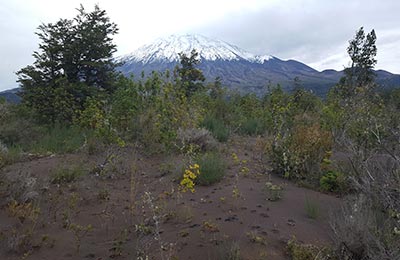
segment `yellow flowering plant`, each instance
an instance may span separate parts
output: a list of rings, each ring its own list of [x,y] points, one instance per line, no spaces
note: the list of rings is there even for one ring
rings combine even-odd
[[[193,164],[195,165],[189,165],[189,169],[186,169],[183,175],[183,178],[180,183],[180,190],[183,192],[187,192],[189,189],[193,194],[195,191],[194,187],[195,185],[194,181],[200,174],[200,166],[197,164]]]

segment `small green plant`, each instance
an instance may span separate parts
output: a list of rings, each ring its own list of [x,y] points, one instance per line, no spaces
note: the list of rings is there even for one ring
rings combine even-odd
[[[222,158],[221,158],[219,154],[215,153],[206,153],[197,160],[197,164],[201,165],[200,172],[201,170],[201,174],[197,177],[196,182],[197,183],[201,185],[210,185],[219,181],[224,177],[225,173],[226,165]]]
[[[51,183],[56,184],[62,184],[74,182],[80,177],[84,174],[84,169],[80,166],[76,166],[73,168],[60,168],[55,171],[52,175],[51,179]]]
[[[282,186],[273,184],[272,182],[267,182],[265,185],[264,189],[267,194],[267,200],[274,201],[276,201],[282,199],[283,195],[283,190]]]
[[[239,188],[235,185],[232,190],[232,197],[235,199],[237,199],[241,197],[241,194]]]
[[[249,239],[251,242],[256,243],[263,245],[267,244],[266,243],[266,239],[262,236],[258,234],[256,233],[258,232],[252,231],[251,232],[247,232],[246,235]]]
[[[306,195],[305,202],[304,206],[306,211],[307,216],[312,219],[316,219],[319,217],[320,213],[320,208],[318,203],[310,199],[309,199]]]
[[[80,249],[82,239],[93,229],[92,225],[82,226],[81,225],[72,223],[73,224],[70,224],[68,228],[74,235],[75,240],[76,244],[76,250],[78,254]]]
[[[236,153],[232,153],[232,155],[231,153],[232,159],[235,165],[239,165],[241,161],[240,160],[237,154]]]
[[[189,236],[189,233],[188,229],[182,229],[184,230],[180,230],[178,234],[179,234],[180,237],[185,237]]]
[[[338,192],[342,191],[344,189],[345,183],[344,185],[345,179],[344,174],[336,171],[329,171],[325,173],[324,173],[322,177],[320,179],[320,186],[323,191]]]
[[[220,231],[218,225],[210,221],[204,221],[202,225],[202,230],[205,231],[212,233],[218,232]]]
[[[240,260],[242,259],[240,251],[240,247],[238,243],[236,242],[224,242],[222,246],[222,250],[219,259],[228,260]]]
[[[144,235],[148,235],[153,233],[153,228],[143,223],[138,223],[140,224],[135,224],[135,231],[137,234]]]
[[[329,248],[325,248],[325,247],[320,248],[316,246],[308,244],[301,244],[294,238],[292,238],[292,239],[288,241],[286,248],[292,260],[311,260],[309,259],[316,260],[332,260],[336,259]]]
[[[103,200],[105,201],[110,199],[110,194],[108,190],[107,189],[104,189],[100,190],[97,196],[99,200]]]
[[[112,246],[113,247],[108,250],[111,252],[110,258],[114,258],[119,257],[123,255],[123,246],[128,240],[129,235],[127,229],[125,229],[120,232],[120,233],[113,241]]]

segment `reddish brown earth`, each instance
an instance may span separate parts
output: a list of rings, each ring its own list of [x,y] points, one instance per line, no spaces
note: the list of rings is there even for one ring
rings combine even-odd
[[[93,169],[104,161],[110,151],[89,155],[84,150],[75,154],[51,156],[18,163],[4,168],[1,173],[0,244],[0,259],[21,259],[25,255],[26,259],[147,259],[191,259],[237,259],[228,257],[229,253],[240,252],[241,259],[289,259],[285,251],[287,241],[294,237],[300,242],[317,245],[330,245],[331,233],[328,220],[330,212],[339,206],[340,201],[333,196],[299,187],[290,182],[269,174],[265,163],[261,161],[256,138],[235,137],[233,141],[221,146],[220,150],[228,165],[227,173],[221,182],[207,187],[196,186],[196,193],[179,192],[179,186],[175,179],[183,157],[175,155],[163,156],[146,156],[136,152],[132,147],[113,151],[114,156],[106,166],[102,176],[98,176]],[[22,219],[10,212],[10,198],[24,175],[37,179],[33,189],[38,192],[36,205],[41,209],[36,221]],[[51,184],[49,180],[54,172],[61,167],[67,168],[78,164],[89,172],[75,182],[67,184]],[[267,181],[283,186],[283,198],[277,201],[268,201],[264,188]],[[82,236],[78,244],[73,232],[64,223],[72,223],[84,226],[91,225],[92,229]],[[317,205],[320,213],[316,219],[309,218],[305,209],[306,199]],[[30,233],[26,230],[33,230],[33,236],[27,238],[27,248],[18,248],[11,243]],[[231,155],[234,151],[245,163],[235,164]],[[247,177],[241,171],[244,166],[250,168]],[[233,197],[234,186],[237,186],[240,196]],[[98,198],[101,190],[107,191],[105,198]],[[7,187],[14,179],[17,183]]]

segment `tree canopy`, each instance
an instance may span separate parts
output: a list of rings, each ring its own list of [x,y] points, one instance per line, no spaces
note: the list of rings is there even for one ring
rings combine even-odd
[[[205,78],[201,70],[197,69],[198,68],[194,67],[200,63],[199,55],[197,51],[193,49],[188,57],[185,53],[179,53],[181,67],[178,68],[177,71],[184,88],[187,96],[191,95],[203,86],[200,83],[205,81]]]
[[[374,75],[373,69],[377,61],[375,58],[377,53],[376,40],[376,35],[374,30],[367,34],[366,35],[362,26],[356,33],[355,37],[349,41],[349,45],[347,51],[351,59],[351,66],[345,69],[344,72],[345,76],[341,80],[339,84],[339,88],[341,91],[343,96],[351,97],[361,92],[367,92],[374,87],[375,73]]]
[[[112,41],[112,36],[118,32],[117,26],[109,20],[105,11],[96,6],[92,12],[87,12],[82,5],[77,9],[78,13],[73,19],[61,19],[55,23],[43,24],[39,26],[37,34],[40,40],[39,49],[32,54],[35,59],[33,64],[26,67],[17,72],[19,82],[22,88],[22,94],[23,102],[29,107],[35,109],[45,122],[54,122],[60,120],[71,121],[75,111],[82,109],[87,98],[104,91],[111,92],[115,75],[114,71],[115,65],[112,59],[112,55],[116,50],[116,46]],[[63,111],[67,106],[70,112],[55,113],[57,111]]]

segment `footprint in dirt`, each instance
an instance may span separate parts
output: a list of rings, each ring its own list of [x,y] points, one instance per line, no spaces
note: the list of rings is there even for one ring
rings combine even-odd
[[[230,222],[237,221],[239,220],[237,216],[238,215],[235,215],[227,217],[224,221],[226,222]]]
[[[288,225],[291,226],[295,226],[296,224],[295,220],[291,219],[288,219],[287,222]]]

